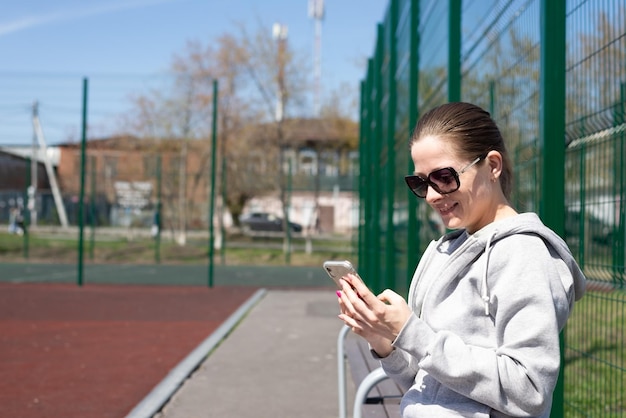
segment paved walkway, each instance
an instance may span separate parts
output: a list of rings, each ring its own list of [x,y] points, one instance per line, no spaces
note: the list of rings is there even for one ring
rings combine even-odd
[[[338,417],[337,348],[337,337],[342,325],[337,316],[339,310],[333,290],[318,291],[314,290],[270,290],[240,323],[204,361],[155,417],[160,418],[205,418],[209,417],[266,418],[282,417],[299,418],[334,418]],[[354,386],[348,378],[348,399],[354,399]]]

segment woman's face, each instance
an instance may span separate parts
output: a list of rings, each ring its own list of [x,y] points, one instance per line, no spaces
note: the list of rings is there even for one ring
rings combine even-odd
[[[499,183],[492,181],[494,177],[489,163],[483,160],[468,169],[459,175],[460,185],[458,190],[448,194],[440,194],[429,185],[425,200],[440,216],[445,226],[450,229],[466,228],[472,234],[494,220],[497,207],[497,201],[496,190],[499,190]],[[421,138],[412,145],[411,154],[415,169],[415,174],[426,179],[430,173],[441,168],[450,167],[454,168],[458,173],[473,161],[463,159],[457,156],[452,147],[435,135]]]

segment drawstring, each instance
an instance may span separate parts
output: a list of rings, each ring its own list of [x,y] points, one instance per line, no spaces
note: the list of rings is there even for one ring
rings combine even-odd
[[[490,235],[487,241],[485,252],[486,252],[486,262],[482,282],[482,299],[484,303],[485,310],[485,314],[487,317],[490,313],[489,308],[490,297],[489,293],[487,276],[488,276],[489,257],[492,249],[491,242],[494,236],[496,235],[497,231],[493,231],[495,232],[491,235]]]

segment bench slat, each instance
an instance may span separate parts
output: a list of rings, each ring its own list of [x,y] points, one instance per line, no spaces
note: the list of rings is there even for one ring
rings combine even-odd
[[[362,417],[370,417],[374,418],[377,417],[391,417],[383,404],[372,405],[370,404],[364,404],[362,407]],[[397,414],[396,417],[400,417]]]
[[[353,380],[357,385],[366,378],[371,371],[378,367],[378,365],[374,367],[368,358],[372,358],[368,351],[366,358],[364,357],[362,348],[360,342],[361,338],[356,336],[352,338],[348,336],[345,343],[345,350],[350,370]],[[370,392],[370,396],[381,397],[382,395],[376,386]]]
[[[387,379],[372,387],[365,402],[361,407],[363,417],[396,417],[400,416],[400,410],[399,406],[400,400],[403,394],[401,389],[392,379]],[[345,339],[344,344],[345,353],[352,377],[357,386],[366,378],[369,373],[380,367],[380,362],[372,356],[367,343],[364,339],[352,334],[348,334]]]
[[[388,417],[394,417],[396,418],[401,416],[400,404],[399,401],[396,403],[387,403],[383,404],[385,410]]]
[[[359,348],[362,357],[367,364],[367,368],[369,369],[368,373],[380,367],[380,361],[376,359],[372,356],[367,342],[361,338],[354,342]],[[376,386],[381,397],[402,397],[403,393],[401,388],[391,379],[388,379],[381,382]],[[362,381],[364,377],[357,381]]]

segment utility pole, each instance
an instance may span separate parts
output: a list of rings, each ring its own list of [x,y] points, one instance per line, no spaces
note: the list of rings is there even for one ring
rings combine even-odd
[[[324,17],[324,0],[309,0],[308,9],[309,17],[315,20],[315,30],[314,53],[314,78],[315,82],[314,101],[314,116],[320,118],[320,111],[321,107],[320,103],[321,87],[321,39],[322,21]]]
[[[288,31],[287,26],[276,22],[273,26],[273,36],[277,43],[278,48],[277,57],[278,70],[277,74],[278,94],[275,117],[277,123],[282,123],[284,116],[284,109],[286,92],[285,85],[285,68],[287,35]]]
[[[30,212],[30,223],[31,227],[36,227],[37,223],[36,195],[38,182],[38,146],[37,133],[35,127],[33,127],[32,149],[31,158],[31,184],[28,190],[28,198],[27,207]],[[33,105],[33,120],[38,117],[38,101],[35,101]]]
[[[283,129],[284,111],[286,96],[285,74],[286,58],[287,26],[277,23],[273,24],[273,37],[277,42],[277,89],[278,87],[275,118],[277,129],[277,137],[279,157],[279,162],[278,177],[280,192],[280,199],[283,210],[283,230],[285,234],[283,249],[286,256],[286,262],[289,264],[291,248],[291,240],[289,222],[289,203],[286,198],[286,185],[284,179],[285,175],[284,158],[285,147],[283,135]]]
[[[321,116],[321,106],[320,102],[321,90],[321,38],[322,22],[325,13],[324,6],[324,0],[309,0],[308,9],[308,13],[310,18],[314,19],[315,27],[314,54],[314,117],[319,119]],[[314,206],[313,213],[309,221],[309,226],[307,229],[307,249],[313,248],[310,238],[310,234],[312,230],[317,233],[319,233],[316,227],[319,221],[320,212],[319,201],[320,178],[321,174],[320,169],[320,149],[315,143],[314,148],[316,157],[315,176],[315,187]]]
[[[34,111],[33,118],[33,128],[35,133],[35,137],[37,138],[47,173],[60,222],[63,228],[68,228],[68,222],[66,213],[57,181],[55,172],[49,157],[48,156],[47,147],[40,121],[38,113]]]

